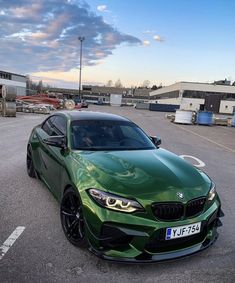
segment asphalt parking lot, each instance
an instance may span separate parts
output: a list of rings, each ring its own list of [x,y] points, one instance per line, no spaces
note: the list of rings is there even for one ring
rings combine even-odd
[[[231,282],[235,282],[235,164],[235,128],[218,126],[209,127],[203,126],[179,125],[173,124],[165,118],[165,113],[154,112],[126,107],[90,106],[88,111],[93,110],[115,113],[130,118],[144,129],[148,134],[162,136],[162,147],[174,152],[179,155],[186,155],[197,158],[205,164],[202,169],[214,180],[221,198],[223,210],[226,216],[222,219],[223,225],[219,230],[220,235],[216,243],[207,250],[189,257],[174,261],[160,263],[140,265],[117,264],[104,261],[99,259],[87,250],[81,250],[74,247],[67,241],[62,231],[59,216],[59,205],[43,184],[39,181],[28,177],[25,164],[27,141],[32,128],[46,118],[44,115],[18,113],[16,118],[0,118],[0,148],[1,152],[0,171],[0,247],[16,228],[20,226],[25,228],[5,255],[1,259],[1,249],[0,253],[0,282],[118,282]],[[187,160],[196,163],[195,159],[191,158]]]

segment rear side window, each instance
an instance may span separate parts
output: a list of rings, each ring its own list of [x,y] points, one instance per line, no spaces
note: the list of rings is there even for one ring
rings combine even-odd
[[[53,134],[53,123],[52,123],[54,119],[54,115],[53,117],[51,117],[44,122],[42,126],[42,129],[50,136],[54,135]]]
[[[66,119],[60,116],[52,116],[43,123],[42,128],[49,136],[66,135],[67,124]]]
[[[54,116],[54,118],[53,123],[55,128],[58,133],[58,134],[62,135],[66,135],[67,123],[65,118],[60,116]]]

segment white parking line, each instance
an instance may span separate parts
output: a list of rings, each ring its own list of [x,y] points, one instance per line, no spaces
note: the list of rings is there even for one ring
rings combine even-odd
[[[198,164],[192,164],[196,167],[201,168],[206,166],[206,164],[201,160],[200,159],[193,156],[187,155],[181,155],[178,157],[180,157],[185,160],[187,161],[187,158],[195,160],[197,163]]]
[[[204,139],[211,143],[216,144],[216,145],[225,149],[231,152],[235,153],[235,150],[232,149],[228,147],[214,141],[208,138],[206,138],[206,137],[196,133],[190,130],[186,129],[183,127],[176,124],[175,125],[175,126],[187,132],[191,133]]]
[[[22,233],[24,231],[25,227],[21,226],[18,226],[12,233],[8,238],[3,244],[3,245],[0,246],[0,260],[2,259],[7,252],[17,239]]]

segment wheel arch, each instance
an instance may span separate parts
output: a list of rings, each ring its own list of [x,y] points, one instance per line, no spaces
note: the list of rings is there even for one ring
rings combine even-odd
[[[79,194],[78,189],[77,190],[75,185],[71,183],[68,183],[64,186],[63,187],[61,195],[61,196],[60,200],[61,198],[62,200],[63,196],[67,190],[71,188],[78,194]]]
[[[62,195],[63,194],[64,196],[64,194],[69,188],[73,188],[74,189],[73,185],[69,184],[68,184],[64,187]]]

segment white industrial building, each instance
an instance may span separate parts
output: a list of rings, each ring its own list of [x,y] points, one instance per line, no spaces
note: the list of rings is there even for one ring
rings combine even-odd
[[[26,94],[26,76],[21,75],[0,70],[0,86],[4,85],[8,86],[12,86],[16,87],[17,91],[17,96],[25,96]]]
[[[206,83],[184,82],[179,82],[172,85],[158,89],[154,91],[150,92],[150,97],[154,97],[157,103],[166,104],[173,104],[180,105],[180,109],[185,110],[204,110],[213,111],[214,113],[218,113],[231,114],[235,112],[235,86],[226,83],[220,84],[216,83],[212,84]]]

